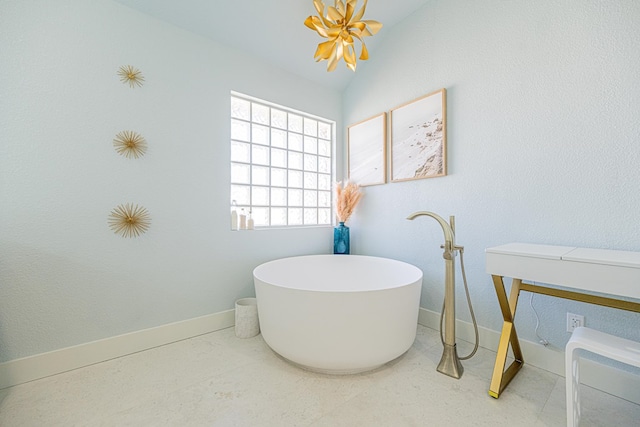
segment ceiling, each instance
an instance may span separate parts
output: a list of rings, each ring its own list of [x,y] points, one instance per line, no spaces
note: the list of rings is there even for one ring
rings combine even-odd
[[[336,70],[330,73],[326,71],[326,61],[316,63],[313,57],[317,44],[325,40],[302,24],[307,16],[317,14],[311,0],[114,0],[122,4],[159,19],[262,59],[295,74],[303,76],[324,86],[341,90],[345,88],[353,77],[354,73],[341,61]],[[365,39],[371,57],[375,56],[376,48],[388,33],[391,27],[423,6],[428,0],[369,0],[364,18],[376,20],[382,23],[383,27],[377,35]],[[358,68],[366,67],[366,62],[358,61]],[[333,6],[332,0],[325,0],[325,4]],[[361,7],[362,1],[359,1],[357,7]],[[359,55],[360,47],[356,49]]]

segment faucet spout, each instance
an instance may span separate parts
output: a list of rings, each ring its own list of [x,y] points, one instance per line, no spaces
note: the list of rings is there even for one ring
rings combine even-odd
[[[432,212],[426,211],[419,211],[415,212],[407,217],[408,220],[412,220],[419,216],[428,216],[433,218],[439,223],[443,230],[445,241],[443,258],[447,259],[452,259],[454,255],[455,243],[455,234],[452,226],[448,223],[440,216]]]

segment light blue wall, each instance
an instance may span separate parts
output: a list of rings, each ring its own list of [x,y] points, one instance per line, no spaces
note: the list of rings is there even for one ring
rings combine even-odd
[[[484,248],[513,241],[611,248],[640,251],[638,212],[640,208],[640,85],[639,80],[640,4],[632,0],[566,1],[435,0],[393,29],[369,62],[360,64],[353,82],[343,94],[328,90],[256,60],[108,1],[57,0],[0,1],[0,124],[0,362],[232,308],[235,298],[252,294],[251,268],[265,260],[289,255],[330,251],[331,235],[327,228],[231,233],[228,229],[228,91],[235,90],[337,120],[339,129],[440,88],[448,88],[448,177],[368,187],[362,203],[351,221],[354,252],[386,256],[411,262],[425,270],[422,306],[439,312],[442,299],[443,262],[440,256],[441,232],[436,223],[424,218],[411,222],[403,220],[410,212],[429,209],[445,216],[456,214],[458,243],[464,245],[471,292],[481,325],[499,331],[500,318],[492,284],[484,269]],[[540,332],[557,347],[565,345],[565,311],[585,314],[588,325],[640,340],[637,315],[538,297],[533,301],[542,317]],[[106,217],[115,204],[135,201],[150,209],[152,228],[139,240],[124,240],[107,229]],[[114,135],[125,128],[140,131],[149,141],[149,152],[140,160],[122,159],[110,146]],[[125,63],[139,67],[147,78],[144,87],[132,90],[120,83],[115,73]],[[519,334],[534,341],[532,311],[522,302],[518,316]],[[457,317],[469,320],[459,291]]]
[[[434,0],[390,31],[371,60],[358,67],[357,76],[344,93],[344,125],[355,123],[443,87],[447,89],[448,173],[446,177],[366,187],[363,202],[350,222],[354,252],[401,259],[419,265],[426,273],[421,306],[439,312],[442,303],[444,266],[441,255],[442,232],[436,222],[426,217],[410,222],[403,218],[417,210],[431,210],[443,216],[456,215],[457,242],[465,247],[465,257],[472,298],[480,325],[500,331],[501,317],[490,277],[484,272],[484,249],[511,241],[640,251],[640,48],[640,2],[632,0],[568,1]],[[640,341],[639,315],[538,296],[533,301],[541,317],[540,333],[556,348],[563,348],[569,336],[565,331],[567,311],[585,315],[587,325]],[[517,318],[519,335],[535,342],[533,313],[528,305],[528,294],[523,294]],[[469,321],[461,290],[462,280],[458,274],[457,317]]]
[[[316,85],[240,53],[141,14],[109,0],[0,1],[0,362],[230,309],[237,298],[253,295],[252,269],[265,260],[306,253],[330,253],[332,234],[330,227],[231,233],[229,218],[229,96],[232,89],[334,120],[341,126],[341,94]],[[148,233],[138,239],[127,240],[113,234],[106,224],[109,213],[118,203],[139,203],[150,211],[152,222]],[[113,137],[122,130],[135,130],[144,136],[150,146],[146,155],[137,161],[121,157],[112,148]],[[143,87],[132,89],[120,82],[116,72],[120,66],[129,64],[139,67],[146,79]]]

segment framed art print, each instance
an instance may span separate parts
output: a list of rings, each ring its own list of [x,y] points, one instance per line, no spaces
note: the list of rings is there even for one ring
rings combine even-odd
[[[391,181],[402,181],[443,176],[446,175],[446,91],[444,88],[395,108],[391,110]]]
[[[348,174],[349,180],[361,186],[384,184],[386,181],[386,113],[382,113],[348,127]]]

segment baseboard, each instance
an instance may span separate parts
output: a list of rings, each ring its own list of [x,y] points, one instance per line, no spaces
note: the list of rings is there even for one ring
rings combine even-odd
[[[0,389],[24,383],[156,347],[233,326],[235,321],[234,309],[121,335],[6,362],[0,364]],[[582,359],[581,364],[581,382],[592,387],[640,405],[640,376],[589,360]],[[524,340],[520,340],[526,363],[564,377],[564,352],[548,348],[536,343]],[[497,348],[500,336],[499,332],[479,327],[480,346],[492,351]],[[440,313],[420,308],[418,324],[434,329],[439,330]],[[471,342],[475,341],[472,323],[456,320],[456,334],[460,339]]]
[[[586,359],[580,359],[580,379],[581,383],[640,405],[640,376],[609,366]],[[540,344],[520,339],[520,344],[526,363],[564,377],[565,373],[564,362],[564,352],[543,346]],[[479,327],[479,346],[495,352],[499,344],[500,333],[483,327]],[[440,313],[421,308],[419,314],[418,323],[429,328],[439,330]],[[456,320],[456,334],[458,338],[470,342],[474,342],[475,336],[472,323]],[[489,385],[491,378],[487,378],[487,385]]]
[[[234,309],[138,331],[53,351],[6,362],[0,364],[0,389],[46,377],[123,356],[233,326],[235,321]]]

